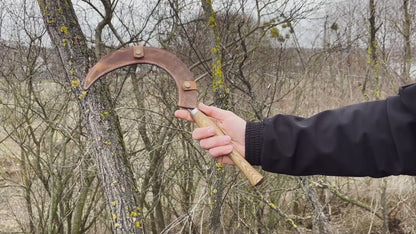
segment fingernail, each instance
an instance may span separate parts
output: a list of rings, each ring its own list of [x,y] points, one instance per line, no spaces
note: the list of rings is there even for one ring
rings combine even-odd
[[[208,132],[209,134],[214,135],[215,133],[215,129],[212,127],[208,127]]]
[[[224,138],[225,143],[227,143],[227,144],[231,142],[231,137],[227,135],[225,135]]]

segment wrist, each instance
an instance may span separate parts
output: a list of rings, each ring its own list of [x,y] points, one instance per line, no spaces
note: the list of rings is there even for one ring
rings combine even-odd
[[[247,122],[246,124],[245,135],[245,157],[248,162],[253,165],[261,165],[261,155],[262,151],[263,139],[264,126],[263,122]]]

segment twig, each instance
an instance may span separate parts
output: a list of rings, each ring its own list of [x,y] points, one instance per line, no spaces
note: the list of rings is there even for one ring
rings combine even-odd
[[[293,219],[292,219],[280,209],[273,203],[265,198],[255,187],[254,189],[257,194],[259,199],[261,200],[266,204],[274,211],[280,215],[278,216],[280,216],[285,219],[285,220],[298,234],[302,234],[298,227],[295,223]]]

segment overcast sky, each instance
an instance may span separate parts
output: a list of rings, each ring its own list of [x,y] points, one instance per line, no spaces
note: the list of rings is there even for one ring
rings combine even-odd
[[[322,8],[307,16],[308,17],[296,23],[295,27],[296,35],[301,46],[306,47],[316,47],[322,45],[322,32],[325,16],[329,14],[333,18],[334,10],[339,2],[346,2],[341,0],[333,1],[328,0]],[[4,39],[8,40],[11,36],[15,38],[18,37],[18,31],[23,29],[17,25],[13,21],[20,16],[22,17],[23,8],[18,6],[20,1],[20,3],[25,1],[25,0],[1,0],[0,5],[0,15],[3,19],[0,26],[0,36]],[[79,20],[84,22],[88,21],[89,25],[96,25],[99,19],[98,15],[88,6],[80,0],[73,0],[73,2],[79,15]],[[39,10],[36,2],[31,0],[26,0],[27,3],[31,5],[27,10],[32,12],[34,22],[37,21],[41,22]],[[144,1],[139,1],[123,0],[127,3],[137,4],[136,9],[143,10],[143,7],[139,4]],[[94,27],[88,28],[84,26],[84,31],[92,33]],[[357,5],[361,1],[363,6],[366,3],[362,1],[353,0]],[[309,4],[314,4],[318,0],[311,0]],[[250,0],[248,0],[247,6],[250,7]],[[29,27],[36,27],[36,23]],[[99,2],[97,5],[100,6]]]

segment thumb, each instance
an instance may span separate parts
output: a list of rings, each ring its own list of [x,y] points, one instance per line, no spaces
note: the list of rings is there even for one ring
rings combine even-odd
[[[218,120],[223,120],[226,118],[227,114],[228,111],[212,106],[208,106],[202,103],[199,103],[198,108],[208,116],[209,116]]]

